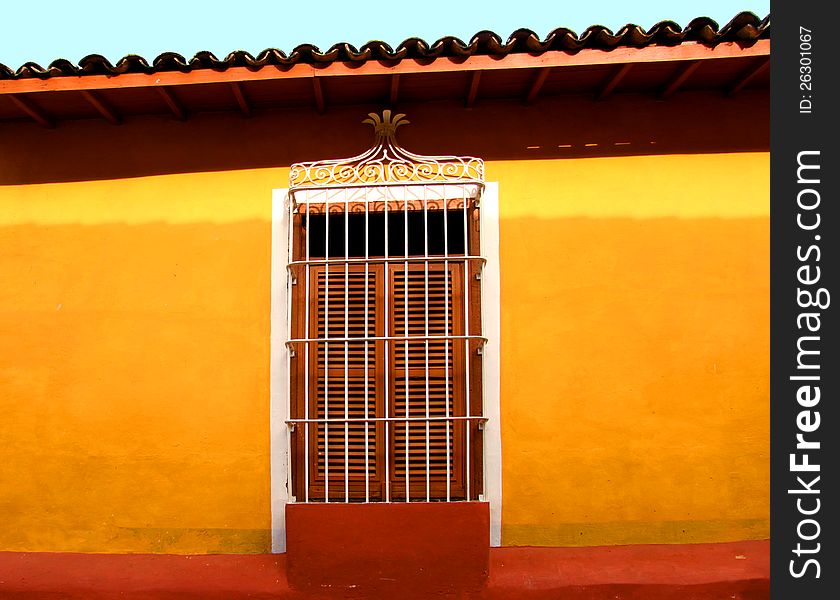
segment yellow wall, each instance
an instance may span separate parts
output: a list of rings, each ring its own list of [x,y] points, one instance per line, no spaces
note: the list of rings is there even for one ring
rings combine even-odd
[[[492,164],[487,178],[500,181],[502,310],[503,543],[513,545],[585,545],[722,541],[769,538],[769,155],[761,153],[620,158]]]
[[[0,480],[0,550],[131,552],[264,552],[270,550],[268,395],[269,391],[270,189],[286,181],[286,172],[262,170],[0,188]]]
[[[712,541],[768,537],[769,441],[769,159],[766,153],[495,162],[488,165],[488,179],[501,182],[503,536],[505,544],[556,545]],[[0,550],[131,552],[266,552],[270,547],[268,382],[271,188],[285,186],[287,169],[262,169],[85,182],[0,187],[0,515]]]

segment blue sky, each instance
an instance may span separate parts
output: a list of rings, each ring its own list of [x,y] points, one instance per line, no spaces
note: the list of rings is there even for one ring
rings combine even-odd
[[[722,26],[740,11],[749,10],[763,18],[770,12],[769,0],[644,0],[640,1],[492,0],[406,0],[388,3],[326,0],[295,2],[258,0],[215,2],[178,1],[110,2],[91,0],[77,2],[0,0],[0,62],[14,69],[29,60],[45,66],[58,57],[76,62],[90,53],[102,54],[113,62],[127,54],[139,54],[150,60],[163,51],[174,51],[189,57],[201,50],[209,50],[221,58],[233,50],[247,50],[253,54],[272,46],[288,52],[300,43],[313,43],[323,50],[342,40],[358,46],[377,38],[393,46],[413,35],[431,41],[448,34],[467,40],[477,31],[489,29],[505,37],[518,28],[529,28],[543,36],[556,27],[567,27],[579,33],[596,23],[616,30],[630,21],[647,29],[660,20],[672,20],[684,26],[695,16],[709,16]]]

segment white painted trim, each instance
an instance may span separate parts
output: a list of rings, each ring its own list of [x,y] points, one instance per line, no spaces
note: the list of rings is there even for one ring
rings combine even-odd
[[[444,184],[412,185],[408,184],[374,185],[367,187],[358,187],[323,189],[315,189],[299,188],[292,193],[297,204],[313,203],[317,204],[328,202],[341,206],[348,202],[352,203],[361,202],[375,203],[382,202],[386,199],[390,201],[402,201],[406,199],[410,201],[436,200],[447,199],[474,198],[479,194],[480,185],[473,183],[463,184]]]
[[[288,377],[285,342],[288,337],[287,326],[287,279],[289,214],[288,207],[288,188],[273,189],[272,204],[270,398],[272,553],[282,553],[286,550],[285,527],[285,506],[289,499],[289,433],[284,421],[288,418],[289,404]],[[484,348],[484,416],[488,418],[484,432],[485,499],[490,503],[490,546],[501,546],[502,474],[500,387],[500,276],[498,182],[491,182],[486,185],[481,201],[481,251],[487,260],[483,273],[483,286],[484,336],[489,340]]]
[[[487,419],[484,432],[485,499],[490,502],[490,547],[501,547],[502,482],[501,414],[500,405],[500,309],[501,305],[500,288],[499,215],[499,182],[488,182],[482,195],[480,215],[481,252],[486,258],[482,279],[483,334],[488,340],[483,351],[484,370],[483,374],[484,414]]]
[[[283,553],[286,549],[285,506],[288,501],[289,433],[285,421],[288,417],[289,404],[288,391],[287,351],[284,342],[288,338],[287,325],[287,277],[289,217],[287,188],[273,189],[272,198],[271,284],[270,379],[270,453],[272,540],[272,553]]]

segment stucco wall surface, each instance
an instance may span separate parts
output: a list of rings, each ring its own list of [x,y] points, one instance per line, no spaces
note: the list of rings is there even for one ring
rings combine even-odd
[[[725,541],[769,537],[769,155],[761,152],[503,161],[488,162],[487,178],[500,184],[503,501],[503,543],[511,545],[583,545]],[[265,552],[270,549],[269,372],[271,189],[287,185],[288,169],[265,168],[0,187],[0,515],[0,550],[118,552]]]
[[[608,158],[491,164],[487,177],[500,180],[502,345],[503,544],[510,545],[589,545],[649,543],[688,543],[769,538],[769,156],[763,153]]]
[[[270,550],[268,395],[269,390],[270,188],[284,177],[275,170],[182,175],[0,188],[0,372],[0,515],[0,549],[111,552],[264,552]]]

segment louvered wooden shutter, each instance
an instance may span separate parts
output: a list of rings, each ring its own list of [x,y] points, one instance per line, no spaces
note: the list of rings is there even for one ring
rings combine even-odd
[[[384,392],[381,372],[384,344],[381,340],[364,343],[363,339],[383,336],[383,304],[377,291],[382,287],[383,265],[368,265],[366,276],[364,265],[351,265],[347,267],[331,265],[328,272],[324,266],[310,267],[310,330],[315,338],[352,338],[353,341],[312,344],[309,377],[309,416],[318,419],[371,419],[382,413]],[[329,474],[330,498],[345,498],[345,474],[352,498],[364,497],[366,474],[368,478],[368,492],[374,499],[380,496],[384,476],[383,445],[384,423],[372,421],[367,424],[361,422],[318,424],[309,430],[310,492],[317,497],[325,494],[327,470]],[[366,289],[367,293],[367,330],[365,326]],[[324,444],[329,430],[329,448]]]
[[[403,264],[392,265],[389,272],[393,300],[390,327],[394,336],[420,339],[394,343],[391,348],[390,412],[396,417],[451,417],[464,415],[464,395],[463,342],[421,339],[427,336],[464,335],[462,265],[433,263],[427,266],[422,264],[409,264],[407,272]],[[409,422],[407,436],[405,422],[395,422],[390,442],[394,463],[392,472],[394,497],[404,499],[407,468],[410,496],[425,499],[428,475],[431,498],[445,497],[447,476],[450,481],[450,495],[457,498],[463,495],[464,422],[432,420]]]
[[[290,379],[292,419],[371,419],[367,422],[311,423],[296,427],[292,435],[293,494],[300,500],[325,501],[328,487],[330,501],[406,499],[406,474],[411,500],[425,500],[433,500],[475,498],[481,489],[481,444],[478,422],[443,418],[467,416],[467,389],[473,417],[481,414],[479,345],[476,341],[423,339],[428,336],[463,336],[480,332],[477,266],[472,262],[465,276],[465,263],[454,255],[448,264],[438,260],[424,262],[372,262],[368,264],[294,266],[292,336],[297,339],[323,340],[326,336],[340,341],[313,341],[297,345]],[[298,218],[294,255],[300,257],[306,244]],[[412,421],[407,427],[402,418],[427,417],[427,392],[429,420]],[[369,339],[365,355],[365,339],[386,337],[410,339],[386,341]],[[471,219],[470,238],[477,240],[476,220]],[[470,254],[477,254],[478,247],[471,242]],[[466,493],[468,478],[472,492]]]

